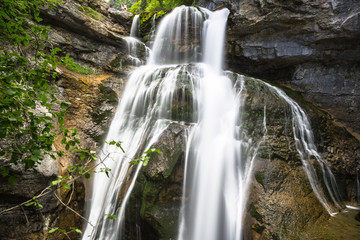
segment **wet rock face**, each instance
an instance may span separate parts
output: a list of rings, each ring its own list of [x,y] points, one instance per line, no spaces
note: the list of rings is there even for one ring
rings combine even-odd
[[[292,1],[272,0],[244,0],[240,1],[228,0],[223,3],[232,11],[228,20],[227,43],[227,65],[234,70],[265,79],[285,84],[296,90],[301,91],[306,99],[319,105],[334,116],[335,120],[339,122],[360,140],[360,125],[353,121],[360,118],[359,104],[360,100],[359,71],[360,42],[358,40],[360,35],[359,22],[360,7],[357,0],[321,0],[317,1],[303,0]],[[218,1],[198,1],[203,6],[220,6]]]
[[[125,239],[162,239],[175,239],[177,235],[179,215],[181,203],[183,182],[186,130],[183,125],[175,123],[171,123],[167,129],[162,133],[157,142],[152,146],[163,152],[163,155],[152,155],[148,165],[142,169],[142,171],[138,177],[127,208],[125,228]],[[137,232],[140,227],[141,233]]]

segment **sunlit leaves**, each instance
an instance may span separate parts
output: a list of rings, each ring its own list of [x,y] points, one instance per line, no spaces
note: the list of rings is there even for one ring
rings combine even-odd
[[[125,153],[125,151],[122,146],[121,144],[123,143],[120,141],[115,141],[113,140],[109,142],[105,142],[110,145],[114,145],[119,148],[120,148],[123,153]]]
[[[58,227],[56,227],[51,229],[47,232],[51,234],[52,233],[54,233],[58,231],[58,232],[66,234],[68,233],[75,232],[81,234],[82,234],[82,231],[79,229],[72,227],[69,228],[71,229],[67,231],[66,229],[62,229]]]
[[[25,204],[25,206],[32,206],[32,205],[40,208],[44,208],[42,207],[44,206],[39,203],[37,198],[35,197],[34,197],[31,199],[33,200]]]
[[[152,153],[156,153],[162,155],[163,153],[159,150],[155,148],[151,148],[147,150],[144,153],[136,159],[129,162],[134,165],[137,165],[142,162],[143,166],[147,166],[149,162],[150,158],[149,154],[150,155]]]
[[[104,214],[105,217],[107,217],[107,219],[112,220],[118,220],[118,217],[116,215],[112,214]]]

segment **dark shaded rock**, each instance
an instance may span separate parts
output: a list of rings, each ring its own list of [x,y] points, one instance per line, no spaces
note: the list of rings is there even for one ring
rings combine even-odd
[[[258,158],[254,166],[249,199],[244,223],[244,239],[301,239],[318,224],[327,222],[330,217],[318,200],[311,187],[297,151],[293,134],[293,119],[292,111],[289,105],[270,90],[264,83],[248,77],[243,77],[244,81],[242,88],[244,92],[244,103],[241,124],[240,134],[243,141],[251,143],[252,148],[246,151],[251,151],[259,143]],[[283,90],[300,105],[308,115],[312,125],[319,153],[331,168],[336,176],[341,196],[345,201],[356,202],[356,172],[360,167],[359,163],[360,155],[359,142],[345,129],[334,125],[331,116],[309,102],[304,101],[300,94],[285,88]],[[320,181],[322,174],[318,165],[314,164]],[[325,198],[331,201],[325,189]],[[266,131],[262,128],[266,120]]]
[[[267,0],[246,0],[238,2],[229,0],[223,3],[232,10],[228,20],[227,43],[227,65],[234,70],[284,84],[303,93],[306,99],[318,104],[332,115],[334,119],[359,139],[360,125],[355,122],[359,117],[358,112],[360,99],[359,95],[358,72],[360,49],[359,13],[360,9],[358,2],[353,0],[335,1],[326,0],[322,1],[301,0],[297,1]],[[205,6],[208,2],[220,6],[218,1],[198,1]],[[346,86],[351,92],[343,93]],[[354,113],[349,113],[345,111],[354,111]]]
[[[360,222],[360,212],[356,214],[355,219]]]
[[[358,119],[360,119],[360,80],[360,63],[356,64],[344,64],[327,65],[316,63],[304,63],[296,67],[293,77],[291,82],[288,82],[294,89],[302,93],[305,97],[305,99],[315,103],[321,108],[326,109],[329,113],[333,115],[336,121],[347,127],[353,135],[359,138],[360,134],[360,125]]]
[[[143,239],[175,239],[177,235],[179,214],[181,202],[184,166],[185,138],[185,130],[184,126],[173,122],[161,135],[158,141],[152,146],[163,152],[163,155],[152,155],[148,165],[144,167],[138,178],[127,207],[127,216],[125,226],[126,235],[128,239],[134,239],[135,235]],[[136,232],[139,227],[141,231],[140,235]]]
[[[1,213],[0,218],[0,239],[37,239],[33,238],[23,237],[36,233],[41,232],[48,227],[47,226],[52,216],[51,214],[57,209],[57,199],[51,194],[49,194],[39,199],[39,203],[45,207],[41,208],[34,206],[25,206],[19,207],[5,213]],[[57,167],[57,163],[55,163],[55,168],[46,173],[40,172],[37,174],[27,171],[15,170],[16,173],[22,176],[22,178],[17,180],[16,184],[9,184],[6,178],[0,178],[0,212],[22,203],[30,199],[41,192],[45,188],[49,185],[52,180],[55,180],[58,173]]]

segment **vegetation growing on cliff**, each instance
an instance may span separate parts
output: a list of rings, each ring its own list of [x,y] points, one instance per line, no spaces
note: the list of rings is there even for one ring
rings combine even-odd
[[[194,0],[139,0],[131,6],[132,7],[127,10],[135,14],[139,14],[142,12],[150,12],[169,11],[176,7],[181,5],[185,5],[189,6],[194,4]]]
[[[53,92],[51,85],[57,76],[54,70],[59,63],[65,62],[68,58],[59,59],[56,54],[62,50],[55,48],[45,52],[45,44],[47,39],[49,27],[37,24],[41,22],[39,6],[53,7],[60,0],[37,0],[31,1],[21,0],[17,1],[3,0],[0,4],[0,39],[1,43],[0,52],[0,96],[1,100],[0,107],[0,135],[1,139],[0,154],[14,164],[23,164],[26,169],[34,169],[47,154],[55,158],[52,146],[55,135],[53,118],[57,118],[61,128],[63,121],[63,115],[68,103],[59,101]],[[1,167],[1,175],[8,178],[11,183],[15,181],[16,175],[10,173],[9,168]],[[60,104],[60,110],[54,110],[54,104]]]

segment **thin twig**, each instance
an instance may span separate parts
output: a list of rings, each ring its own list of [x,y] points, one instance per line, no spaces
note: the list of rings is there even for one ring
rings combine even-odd
[[[71,240],[71,239],[67,233],[66,232],[62,233],[70,240]]]
[[[26,213],[22,205],[21,208],[24,214],[27,224],[28,227],[29,225],[30,224]]]
[[[54,193],[55,197],[60,201],[60,203],[73,212],[78,216],[84,220],[90,225],[93,227],[96,227],[84,217],[73,209],[63,202],[56,193]]]
[[[71,193],[69,199],[67,203],[67,205],[69,205],[72,198],[74,192],[75,184],[74,183],[70,184],[72,185],[72,188]]]

